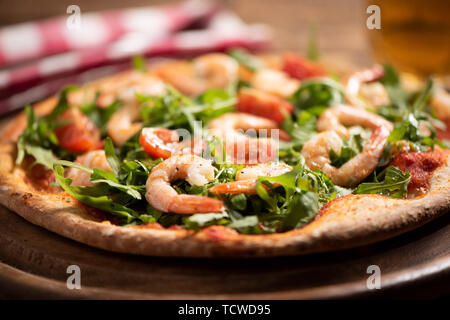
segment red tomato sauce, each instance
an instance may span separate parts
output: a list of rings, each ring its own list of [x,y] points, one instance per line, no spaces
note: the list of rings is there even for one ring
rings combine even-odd
[[[171,227],[166,228],[159,223],[158,222],[154,222],[152,223],[140,225],[135,226],[135,228],[144,229],[149,229],[166,230],[164,229],[171,230],[175,230],[175,231],[179,230],[183,230],[185,229],[180,226],[176,225],[169,226]]]
[[[40,164],[33,164],[35,160],[31,157],[26,157],[24,160],[22,165],[25,171],[25,181],[37,190],[40,191],[52,191],[57,188],[54,184],[56,181],[53,171]]]
[[[108,221],[115,225],[119,225],[119,219],[115,216],[109,213],[96,208],[90,206],[79,201],[79,204],[83,207],[87,214],[88,214],[93,218],[99,222]]]
[[[221,242],[233,237],[237,235],[239,233],[235,230],[224,226],[218,225],[213,225],[203,230],[204,233],[208,239],[217,242]]]
[[[156,222],[146,224],[133,226],[136,228],[141,229],[150,229],[163,230],[165,229],[161,224]]]
[[[440,140],[450,140],[450,118],[446,119],[439,119],[446,124],[446,130],[436,129],[437,137]]]
[[[404,171],[408,170],[410,172],[411,178],[408,188],[408,192],[415,194],[424,194],[429,190],[431,173],[443,164],[443,157],[442,152],[438,150],[433,151],[425,152],[418,152],[406,153],[395,156],[390,165],[398,167],[400,170]]]

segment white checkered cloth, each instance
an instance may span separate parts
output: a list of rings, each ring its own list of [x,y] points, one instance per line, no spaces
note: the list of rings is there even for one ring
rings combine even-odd
[[[92,74],[110,74],[126,68],[131,57],[142,54],[148,57],[167,56],[177,56],[212,51],[221,51],[238,46],[253,49],[258,49],[269,44],[271,37],[270,29],[264,25],[246,25],[233,13],[223,10],[213,2],[196,0],[185,2],[177,6],[130,9],[81,15],[81,28],[77,30],[69,30],[66,26],[66,17],[33,23],[27,23],[0,29],[0,68],[0,108],[0,115],[22,107],[56,92],[68,83],[80,83],[97,77]],[[201,23],[205,26],[199,29],[185,30],[188,26]],[[93,68],[100,68],[100,73],[85,72]]]

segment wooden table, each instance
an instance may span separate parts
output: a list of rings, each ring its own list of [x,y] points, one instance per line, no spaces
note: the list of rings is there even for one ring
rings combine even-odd
[[[331,60],[338,56],[342,60],[348,61],[350,65],[368,65],[371,61],[371,56],[367,38],[368,31],[365,26],[367,1],[362,0],[227,0],[217,0],[242,18],[245,23],[264,23],[270,25],[274,32],[274,40],[273,49],[277,51],[282,50],[290,50],[305,53],[308,43],[308,32],[310,23],[316,24],[320,50],[324,56]],[[72,2],[56,0],[40,0],[37,7],[34,0],[21,0],[19,1],[0,1],[0,26],[61,15],[66,15],[66,9]],[[134,7],[173,3],[181,1],[165,0],[129,0],[125,1],[117,0],[77,0],[75,4],[79,5],[82,13],[127,7]]]
[[[189,298],[259,298],[263,299],[375,297],[419,297],[426,298],[449,294],[450,274],[450,215],[446,215],[417,230],[381,243],[346,251],[297,257],[240,260],[230,259],[181,259],[144,257],[113,253],[100,250],[63,238],[31,224],[7,209],[0,206],[0,297],[7,298],[174,298],[178,299]],[[274,28],[274,51],[289,50],[305,53],[309,23],[314,22],[318,25],[319,45],[325,60],[336,61],[345,68],[369,64],[371,60],[369,47],[366,40],[364,1],[294,0],[230,0],[225,3],[236,12],[248,23],[265,22]],[[0,2],[0,24],[8,24],[65,13],[66,3],[58,0],[43,0],[37,9],[32,0],[25,0],[18,2]],[[115,0],[99,1],[77,0],[83,12],[111,8],[158,3],[163,1]],[[68,290],[66,286],[67,267],[73,264],[80,266],[82,290]],[[368,290],[366,285],[368,265],[377,265],[381,268],[382,290]]]
[[[0,206],[0,298],[69,298],[124,299],[285,299],[390,297],[395,298],[430,298],[449,294],[450,270],[450,215],[446,215],[416,230],[390,240],[367,246],[345,251],[304,256],[266,259],[187,259],[144,257],[113,253],[93,248],[59,236],[29,223],[17,215]],[[81,270],[81,290],[69,290],[65,284],[68,276],[66,272],[68,265],[78,265]],[[368,276],[367,269],[369,265],[378,265],[381,271],[381,289],[367,290],[366,283]]]

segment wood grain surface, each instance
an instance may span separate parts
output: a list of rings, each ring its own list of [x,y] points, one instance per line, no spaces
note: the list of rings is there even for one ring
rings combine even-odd
[[[290,257],[271,259],[191,259],[157,258],[118,254],[95,249],[61,237],[29,223],[7,209],[0,207],[0,298],[69,298],[124,299],[284,299],[370,297],[412,297],[431,298],[449,293],[450,267],[450,216],[446,215],[417,230],[384,242],[351,250],[300,257]],[[81,270],[81,290],[70,290],[66,288],[67,270],[68,265],[78,265]],[[368,276],[366,268],[372,264],[381,268],[381,290],[367,290],[366,283]]]
[[[348,65],[366,65],[372,62],[368,38],[368,31],[365,23],[368,16],[366,9],[368,2],[364,0],[226,0],[216,0],[233,11],[246,23],[263,23],[268,25],[272,28],[274,33],[272,49],[276,51],[283,50],[291,50],[305,54],[308,44],[309,25],[315,24],[317,28],[317,34],[318,44],[324,58],[332,60],[337,56],[342,60],[348,61]],[[38,7],[35,0],[19,0],[15,1],[0,1],[0,26],[56,16],[64,16],[69,5],[75,4],[79,6],[82,13],[112,9],[158,5],[163,4],[178,3],[182,0],[129,0],[125,1],[117,0],[40,0]]]

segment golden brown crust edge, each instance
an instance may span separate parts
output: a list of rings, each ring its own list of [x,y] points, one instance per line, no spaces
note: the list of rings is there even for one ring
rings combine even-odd
[[[5,130],[0,140],[0,203],[11,209],[30,222],[68,238],[96,247],[117,252],[156,256],[215,257],[260,257],[298,255],[350,248],[382,240],[413,229],[449,211],[450,207],[450,158],[447,151],[445,165],[436,170],[432,176],[430,192],[422,197],[410,200],[389,198],[376,195],[350,195],[331,202],[324,207],[314,221],[302,228],[279,234],[259,235],[244,235],[226,231],[225,227],[215,227],[207,228],[196,233],[184,230],[164,230],[114,226],[110,224],[96,222],[89,219],[84,210],[73,198],[64,192],[56,193],[38,192],[24,181],[24,171],[14,166],[15,138],[24,127],[24,117],[20,114]],[[36,105],[37,112],[45,112],[54,106],[55,98],[51,98]]]

